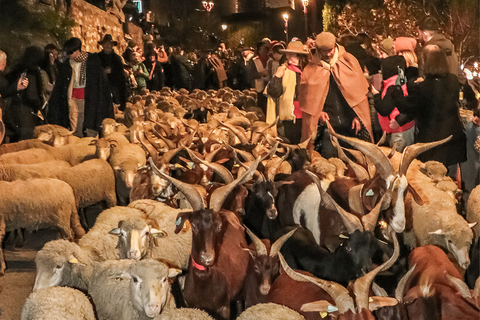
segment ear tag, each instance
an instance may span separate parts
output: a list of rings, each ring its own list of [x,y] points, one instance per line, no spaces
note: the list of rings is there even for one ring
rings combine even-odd
[[[373,298],[371,297],[369,297],[369,303],[373,302]]]
[[[182,221],[181,217],[180,217],[176,220],[175,224],[176,226],[180,225]]]
[[[177,163],[175,164],[175,168],[183,168],[183,166]]]
[[[367,191],[369,192],[366,193],[366,196],[373,196],[374,194],[373,190],[371,189]]]
[[[74,257],[70,259],[69,262],[69,263],[74,264],[76,264],[80,262]]]
[[[329,313],[333,312],[338,311],[338,308],[334,306],[330,305],[328,305],[327,310],[328,314]]]
[[[324,318],[329,314],[326,312],[320,312],[321,317]]]
[[[194,162],[189,162],[188,161],[187,166],[189,169],[193,169],[194,167]]]

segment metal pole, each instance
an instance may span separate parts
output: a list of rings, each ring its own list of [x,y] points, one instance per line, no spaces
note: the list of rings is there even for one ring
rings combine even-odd
[[[308,25],[307,14],[306,9],[304,13],[305,21],[305,42],[308,38]]]

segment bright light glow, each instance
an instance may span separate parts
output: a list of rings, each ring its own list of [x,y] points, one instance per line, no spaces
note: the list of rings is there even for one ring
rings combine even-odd
[[[464,64],[460,64],[462,65],[460,67],[462,71],[464,68]]]
[[[224,25],[221,25],[221,28],[224,32],[227,28],[227,25],[226,24],[222,24]]]
[[[477,72],[475,71],[472,73],[475,78],[477,76]]]
[[[478,63],[476,61],[474,64],[475,69],[476,68],[478,68]]]
[[[283,14],[283,19],[286,21],[288,21],[289,17],[290,16],[286,13]]]
[[[468,69],[464,69],[465,74],[467,79],[469,80],[473,80],[473,76],[471,71]]]

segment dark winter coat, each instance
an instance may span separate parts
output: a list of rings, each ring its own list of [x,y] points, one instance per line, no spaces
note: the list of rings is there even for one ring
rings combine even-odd
[[[125,110],[127,99],[127,86],[126,88],[127,81],[124,72],[124,65],[122,61],[121,57],[114,52],[107,54],[103,51],[98,53],[98,56],[102,64],[103,69],[110,68],[111,72],[107,76],[110,86],[113,97],[115,103],[120,104],[119,110]]]
[[[103,70],[101,62],[97,54],[89,54],[86,64],[85,110],[84,119],[84,129],[90,129],[100,131],[103,119],[108,118],[114,118],[114,111],[107,78]],[[69,116],[68,91],[72,75],[72,68],[68,59],[61,65],[57,80],[49,101],[49,108],[47,118],[49,123],[63,126],[67,128],[70,126]]]
[[[458,105],[459,91],[460,85],[457,77],[451,73],[445,76],[438,76],[428,75],[424,81],[415,84],[410,88],[408,97],[399,97],[396,101],[396,105],[399,111],[412,116],[415,120],[416,129],[415,142],[431,142],[443,139],[453,134],[453,138],[448,142],[440,146],[435,147],[421,154],[417,158],[424,162],[431,160],[435,160],[441,162],[446,166],[466,161],[466,138],[460,118],[459,114]]]
[[[174,72],[175,80],[175,85],[177,89],[186,88],[184,89],[191,90],[191,77],[190,72],[194,69],[186,56],[178,54],[173,56],[173,60],[172,63]]]

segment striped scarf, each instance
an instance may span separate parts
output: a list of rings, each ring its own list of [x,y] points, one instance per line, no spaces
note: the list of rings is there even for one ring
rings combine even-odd
[[[80,84],[83,88],[85,86],[86,78],[86,62],[88,57],[88,53],[86,52],[80,52],[79,56],[73,60],[81,64],[79,79],[79,86]]]

